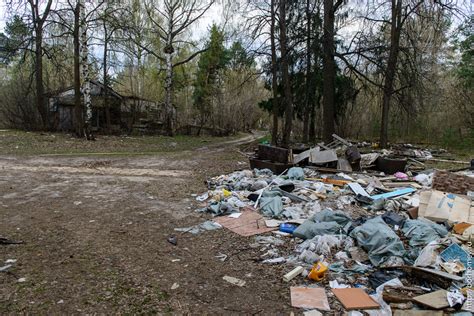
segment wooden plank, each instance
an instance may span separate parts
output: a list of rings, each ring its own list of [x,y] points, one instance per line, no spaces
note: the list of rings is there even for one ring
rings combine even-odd
[[[417,278],[421,280],[425,280],[428,282],[433,283],[437,285],[442,288],[447,288],[451,286],[452,282],[462,282],[464,279],[460,276],[450,274],[446,272],[441,271],[427,268],[416,267],[410,266],[401,266],[397,267],[392,267],[382,268],[387,270],[400,269],[411,275],[412,277]]]
[[[427,161],[442,162],[450,163],[461,164],[470,164],[470,162],[466,161],[446,160],[448,159],[439,159],[429,158],[431,159],[427,159]]]
[[[441,311],[425,310],[394,310],[393,316],[442,316],[445,314]]]
[[[391,188],[396,188],[409,186],[414,188],[416,189],[420,189],[424,188],[420,185],[416,183],[412,182],[384,182],[384,186]]]
[[[417,303],[430,308],[438,310],[443,309],[449,307],[449,303],[447,300],[447,293],[449,293],[445,290],[440,290],[433,292],[412,298]]]
[[[390,303],[403,303],[412,302],[414,297],[421,295],[427,292],[419,288],[401,287],[385,286],[383,290],[383,298],[385,302]]]
[[[339,136],[336,134],[332,134],[332,137],[337,140],[343,144],[347,146],[352,146],[352,144],[343,138]]]

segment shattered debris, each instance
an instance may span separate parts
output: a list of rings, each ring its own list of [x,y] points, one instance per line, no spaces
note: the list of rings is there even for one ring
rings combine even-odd
[[[355,310],[362,310],[369,315],[398,315],[401,309],[408,315],[415,311],[430,308],[434,309],[459,308],[465,303],[468,289],[467,274],[472,272],[472,248],[465,246],[474,240],[474,208],[471,193],[474,171],[465,170],[457,174],[424,169],[423,161],[433,159],[430,152],[409,147],[363,154],[351,143],[336,135],[333,142],[293,153],[291,149],[260,145],[256,156],[249,159],[253,170],[242,170],[212,178],[207,181],[209,191],[195,198],[204,206],[197,211],[211,213],[214,222],[241,236],[254,236],[250,247],[261,249],[261,258],[254,261],[264,264],[278,264],[285,268],[284,282],[291,282],[291,305],[295,307],[340,313],[345,309],[349,315],[359,315]],[[225,276],[226,281],[242,287],[245,281]],[[179,229],[192,232],[195,227]],[[456,183],[456,181],[467,181],[469,185]]]

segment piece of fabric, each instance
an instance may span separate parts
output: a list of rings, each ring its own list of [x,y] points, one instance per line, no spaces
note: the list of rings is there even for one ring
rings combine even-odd
[[[403,258],[406,253],[402,242],[396,234],[383,220],[381,216],[379,216],[368,220],[362,225],[355,228],[350,234],[351,237],[355,238],[360,246],[367,251],[371,262],[374,266],[378,266],[389,260],[393,257]]]

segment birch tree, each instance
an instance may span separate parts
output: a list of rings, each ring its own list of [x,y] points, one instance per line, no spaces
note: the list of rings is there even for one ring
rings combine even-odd
[[[164,103],[166,115],[165,116],[165,128],[168,135],[173,136],[175,132],[176,116],[176,111],[173,102],[174,81],[173,83],[174,68],[187,63],[206,50],[204,49],[197,50],[179,61],[175,58],[177,50],[187,44],[194,44],[184,39],[185,34],[209,9],[214,4],[215,0],[209,0],[205,1],[197,0],[165,0],[163,1],[148,1],[146,4],[147,15],[151,22],[154,31],[164,45],[163,51],[155,51],[151,46],[143,47],[146,51],[156,57],[165,64],[165,98]]]
[[[81,91],[83,98],[84,107],[85,111],[84,128],[85,137],[89,140],[93,138],[90,127],[91,127],[92,113],[92,107],[90,91],[89,63],[88,58],[88,50],[87,25],[85,8],[84,1],[86,0],[79,0],[80,16],[80,25],[81,47],[80,51],[81,61],[80,65],[81,67]]]

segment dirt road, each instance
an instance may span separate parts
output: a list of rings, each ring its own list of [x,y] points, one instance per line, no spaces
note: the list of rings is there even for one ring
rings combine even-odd
[[[224,229],[202,233],[198,235],[179,234],[177,247],[166,240],[176,227],[185,227],[202,222],[209,217],[194,211],[199,206],[191,195],[206,190],[203,182],[207,177],[247,167],[247,159],[236,151],[238,145],[255,139],[250,136],[245,139],[188,151],[152,155],[111,157],[105,156],[44,156],[28,157],[0,156],[0,236],[25,242],[17,245],[0,245],[0,268],[8,258],[17,260],[7,272],[0,272],[0,314],[24,312],[35,314],[93,313],[104,314],[157,313],[226,314],[230,313],[257,314],[287,313],[291,310],[288,284],[282,284],[283,267],[259,264],[261,249],[249,247],[253,239],[240,237]],[[238,287],[223,280],[224,274],[246,280],[246,286]],[[216,256],[226,254],[227,258],[223,263]]]

